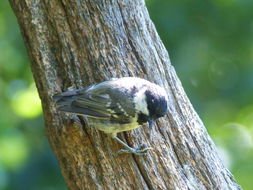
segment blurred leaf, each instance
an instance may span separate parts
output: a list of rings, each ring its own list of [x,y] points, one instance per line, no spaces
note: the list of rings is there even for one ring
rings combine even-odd
[[[240,110],[239,110],[237,118],[237,121],[249,128],[253,130],[253,105],[250,104],[250,105],[244,107]]]
[[[28,155],[28,147],[25,140],[24,136],[19,133],[15,132],[11,132],[11,134],[6,135],[2,135],[0,139],[0,164],[1,162],[3,166],[10,169],[15,169],[20,167],[25,162]]]
[[[13,97],[11,102],[12,108],[16,114],[22,117],[28,118],[32,118],[36,117],[41,114],[42,110],[41,107],[41,103],[38,95],[37,90],[34,84],[28,88],[24,90],[21,90],[15,93]]]

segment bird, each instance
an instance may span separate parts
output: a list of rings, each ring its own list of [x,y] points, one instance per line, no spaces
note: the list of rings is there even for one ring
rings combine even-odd
[[[86,116],[89,125],[91,125],[97,129],[109,135],[125,147],[125,149],[121,149],[118,153],[132,153],[136,155],[142,155],[147,153],[147,151],[151,148],[140,146],[136,148],[131,147],[126,143],[117,137],[117,133],[134,129],[148,123],[150,131],[155,120],[166,115],[168,108],[168,97],[164,88],[156,84],[141,78],[135,77],[123,77],[119,78],[113,78],[90,86],[86,88],[72,90],[57,94],[52,97],[55,102],[57,111],[65,112],[83,116]]]

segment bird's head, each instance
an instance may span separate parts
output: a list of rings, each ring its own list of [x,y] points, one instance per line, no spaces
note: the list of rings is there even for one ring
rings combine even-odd
[[[156,86],[152,88],[148,88],[145,93],[146,97],[147,107],[149,112],[149,116],[151,120],[155,120],[161,117],[162,117],[167,113],[168,109],[168,100],[167,95],[164,89],[159,86]]]
[[[168,109],[168,98],[166,92],[163,88],[159,86],[154,84],[155,85],[152,85],[147,88],[146,89],[144,93],[146,107],[147,109],[146,113],[140,112],[139,117],[139,121],[143,122],[141,123],[148,122],[149,124],[149,128],[151,129],[154,122],[157,119],[164,116],[167,113]]]

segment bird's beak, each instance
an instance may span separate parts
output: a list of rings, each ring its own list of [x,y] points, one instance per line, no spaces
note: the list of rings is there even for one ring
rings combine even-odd
[[[154,120],[153,119],[149,119],[148,121],[149,127],[150,132],[151,131],[154,124]]]

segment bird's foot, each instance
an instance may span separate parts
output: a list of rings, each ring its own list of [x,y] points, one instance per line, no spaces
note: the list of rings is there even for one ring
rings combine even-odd
[[[118,151],[118,154],[127,153],[131,153],[137,155],[143,155],[147,154],[148,151],[152,149],[152,148],[147,147],[145,144],[141,144],[136,148],[132,148],[130,147],[126,149],[122,149]]]

